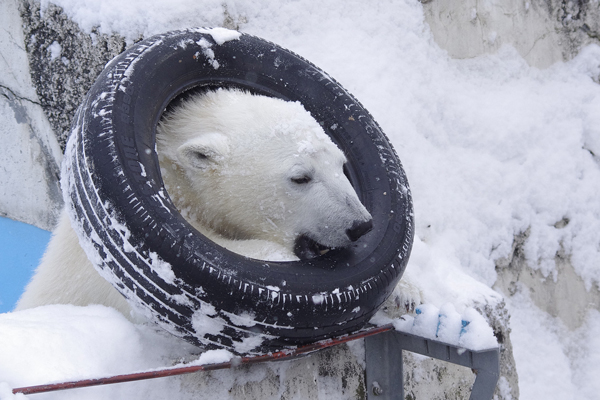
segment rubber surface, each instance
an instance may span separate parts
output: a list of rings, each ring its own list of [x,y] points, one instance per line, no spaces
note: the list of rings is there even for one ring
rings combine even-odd
[[[259,353],[323,339],[357,330],[366,323],[392,291],[406,267],[413,239],[413,213],[409,187],[398,157],[382,131],[367,111],[347,91],[320,69],[289,51],[264,40],[246,34],[217,45],[210,30],[192,29],[152,37],[136,44],[108,64],[83,102],[75,118],[63,165],[63,189],[73,223],[87,253],[97,269],[138,309],[150,316],[169,331],[196,344],[211,347],[223,347],[240,354]],[[215,87],[238,87],[257,93],[301,102],[347,156],[346,172],[361,200],[373,217],[374,229],[347,249],[333,251],[309,261],[287,262],[268,262],[245,258],[216,245],[193,229],[178,213],[163,187],[155,147],[156,125],[166,107],[183,93]]]

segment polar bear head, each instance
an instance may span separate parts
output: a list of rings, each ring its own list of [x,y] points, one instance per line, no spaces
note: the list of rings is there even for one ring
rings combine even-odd
[[[190,98],[165,116],[158,127],[157,145],[165,186],[184,217],[201,231],[207,228],[226,238],[237,240],[259,239],[278,243],[293,251],[301,259],[317,256],[320,247],[331,248],[346,247],[372,228],[372,217],[359,200],[357,195],[343,171],[346,158],[301,104],[230,89],[220,89]]]

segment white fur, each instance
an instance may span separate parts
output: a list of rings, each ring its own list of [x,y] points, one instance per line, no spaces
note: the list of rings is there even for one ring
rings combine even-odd
[[[34,276],[27,286],[17,305],[15,310],[26,309],[48,304],[72,304],[82,306],[93,304],[102,304],[116,309],[128,317],[134,319],[131,309],[125,298],[112,287],[93,267],[80,245],[75,232],[72,228],[67,213],[63,211],[57,227],[54,231],[52,237],[40,264],[37,269]]]
[[[164,181],[176,205],[188,220],[198,222],[197,228],[205,233],[207,228],[228,239],[255,239],[276,242],[291,252],[296,238],[304,233],[326,247],[342,247],[350,244],[346,231],[356,221],[365,221],[371,219],[342,170],[346,157],[324,132],[320,126],[300,104],[231,90],[219,90],[185,103],[159,125],[157,140]],[[291,180],[309,176],[310,182],[299,184]]]
[[[347,159],[300,104],[229,90],[218,90],[188,101],[169,114],[158,127],[157,146],[163,179],[168,192],[181,213],[198,230],[214,241],[231,250],[255,258],[295,259],[293,252],[294,241],[301,234],[329,247],[347,246],[350,242],[345,231],[356,221],[370,220],[370,215],[360,202],[341,168]],[[101,304],[113,307],[132,318],[131,309],[123,297],[96,272],[81,248],[65,212],[53,236],[42,261],[17,306],[17,310],[53,303],[69,303],[78,305]]]

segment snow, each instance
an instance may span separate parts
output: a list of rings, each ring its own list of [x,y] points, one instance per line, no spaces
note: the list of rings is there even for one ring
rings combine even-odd
[[[156,253],[150,252],[149,256],[150,256],[152,268],[163,280],[170,284],[174,284],[176,277],[174,273],[170,264],[161,259]]]
[[[60,45],[57,41],[54,41],[48,48],[48,50],[51,54],[51,60],[53,61],[59,57],[60,57],[62,51],[62,47]]]
[[[222,363],[228,362],[235,356],[227,350],[220,349],[218,350],[211,350],[201,354],[197,362],[191,363],[194,365],[200,365]]]
[[[391,140],[406,170],[415,204],[416,236],[412,255],[405,276],[422,289],[425,307],[422,331],[430,335],[433,322],[440,337],[456,340],[457,321],[469,318],[477,334],[468,344],[489,345],[489,336],[470,307],[474,300],[501,299],[491,288],[497,280],[495,261],[511,255],[514,235],[528,232],[524,250],[527,262],[551,280],[556,276],[554,257],[559,252],[568,253],[575,270],[589,289],[600,283],[600,114],[600,86],[592,80],[600,75],[600,46],[586,46],[574,60],[542,70],[529,67],[513,48],[504,45],[497,53],[468,60],[452,60],[434,42],[423,17],[422,5],[415,0],[369,2],[351,1],[312,2],[184,0],[166,2],[161,0],[103,1],[55,0],[87,33],[97,26],[100,33],[119,32],[131,43],[139,37],[187,27],[224,25],[224,14],[243,31],[270,40],[297,53],[321,67],[357,97],[374,116]],[[154,346],[164,338],[145,327],[131,324],[115,312],[97,307],[82,309],[65,306],[49,306],[35,310],[0,315],[0,379],[14,386],[109,373],[125,372],[164,365],[173,345]],[[573,332],[532,304],[524,287],[519,293],[506,299],[511,316],[511,335],[520,382],[521,399],[594,399],[600,389],[600,312],[590,310],[583,325]],[[174,388],[168,381],[119,387],[132,398],[160,398]],[[92,398],[112,398],[116,392],[108,387],[88,392]],[[219,32],[214,41],[236,39]],[[76,392],[38,398],[78,396]],[[0,386],[0,398],[7,398],[5,386]],[[504,393],[509,391],[508,384],[501,382]]]
[[[234,40],[238,40],[241,35],[241,33],[237,31],[224,28],[220,27],[215,27],[207,29],[205,28],[198,29],[198,32],[202,33],[206,33],[210,34],[217,44],[220,45],[228,41]]]
[[[567,329],[558,318],[554,318],[536,308],[533,304],[526,289],[521,287],[519,292],[510,299],[512,328],[511,337],[514,349],[515,360],[519,369],[521,399],[547,398],[552,399],[596,399],[600,390],[599,372],[600,354],[600,312],[591,309],[585,324],[573,332]]]
[[[211,49],[212,45],[209,41],[203,38],[201,40],[196,43],[202,47],[202,52],[209,60],[209,61],[215,70],[219,68],[219,62],[215,59],[215,55],[213,50]]]
[[[233,355],[225,351],[208,351],[197,357],[198,350],[191,345],[151,326],[133,324],[114,309],[101,306],[78,307],[70,305],[52,305],[13,313],[0,314],[0,374],[2,381],[10,382],[12,388],[29,385],[89,378],[96,378],[140,371],[152,370],[172,366],[174,360],[187,358],[186,366],[229,361]],[[158,399],[165,398],[165,393],[176,393],[179,389],[176,382],[165,380],[147,381],[141,385],[134,383],[123,386],[113,385],[82,392],[76,390],[36,395],[40,399],[79,399],[84,393],[86,399],[127,398],[140,398]],[[9,398],[4,387],[0,385],[0,396],[2,400]]]
[[[381,310],[372,318],[371,322],[379,326],[392,323],[396,330],[438,341],[461,348],[475,351],[492,349],[499,346],[491,328],[483,317],[473,308],[467,308],[463,315],[457,312],[453,304],[447,303],[439,308],[431,304],[423,304],[417,307],[415,316],[405,315],[399,318],[391,319]]]
[[[27,398],[21,393],[13,394],[12,392],[12,388],[5,382],[0,382],[0,399],[7,400],[16,400],[20,399],[22,400]]]

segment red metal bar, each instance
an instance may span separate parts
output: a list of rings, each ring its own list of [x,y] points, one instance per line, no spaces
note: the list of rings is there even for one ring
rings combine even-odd
[[[296,357],[358,339],[393,330],[393,326],[390,324],[379,327],[369,329],[346,336],[325,340],[302,346],[292,350],[286,350],[258,356],[235,358],[229,362],[181,367],[174,367],[158,370],[119,375],[108,377],[58,383],[40,385],[17,388],[12,390],[14,394],[21,393],[26,394],[31,394],[62,390],[119,383],[173,376],[197,372],[232,368],[233,367],[244,364],[253,364],[262,362],[292,359]]]

